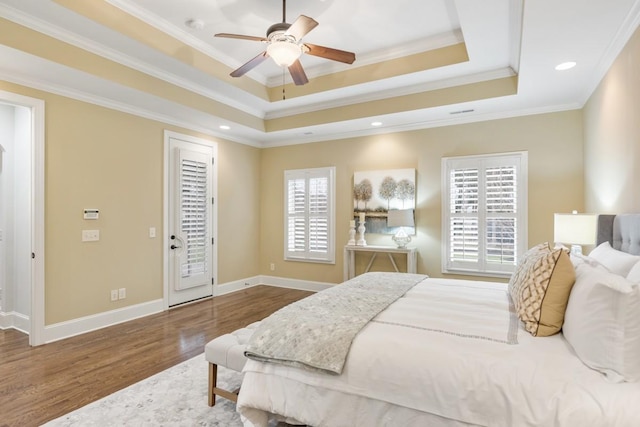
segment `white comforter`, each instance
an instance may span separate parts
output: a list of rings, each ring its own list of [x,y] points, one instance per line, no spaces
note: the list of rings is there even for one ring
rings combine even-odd
[[[343,373],[335,376],[249,360],[245,367],[245,376],[237,405],[246,427],[266,426],[269,414],[279,414],[281,418],[316,426],[419,426],[428,418],[430,425],[533,426],[640,426],[640,383],[610,384],[601,374],[583,366],[561,334],[545,338],[533,337],[521,328],[517,330],[508,309],[505,284],[428,278],[386,309],[361,331],[353,342]]]

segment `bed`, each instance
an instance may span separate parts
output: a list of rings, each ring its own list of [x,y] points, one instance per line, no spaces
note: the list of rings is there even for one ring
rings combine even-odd
[[[597,247],[591,256],[569,258],[568,251],[539,244],[526,253],[509,285],[486,282],[444,279],[398,273],[366,273],[336,288],[355,288],[353,296],[340,296],[320,291],[318,300],[295,308],[284,317],[270,329],[289,332],[308,323],[307,336],[293,338],[295,351],[302,349],[306,356],[292,361],[289,354],[263,355],[259,346],[270,331],[256,337],[256,349],[250,347],[237,407],[246,427],[263,427],[279,421],[312,426],[505,426],[640,426],[640,299],[638,286],[640,275],[640,215],[600,216]],[[407,290],[390,297],[392,302],[376,311],[353,336],[342,363],[318,361],[316,354],[333,353],[333,345],[328,341],[312,352],[305,345],[318,326],[305,317],[311,306],[331,306],[335,300],[357,300],[384,293],[385,282],[405,282]],[[519,285],[529,259],[536,259],[527,271],[540,270],[541,260],[553,259],[543,300],[564,300],[564,307],[544,306],[533,315],[520,296],[532,297],[531,287]],[[344,317],[349,325],[359,323],[350,312],[332,315],[328,309],[314,320],[322,324]],[[563,270],[571,286],[558,285],[553,276]],[[284,347],[288,346],[282,336],[274,338]],[[529,315],[538,316],[533,324]]]

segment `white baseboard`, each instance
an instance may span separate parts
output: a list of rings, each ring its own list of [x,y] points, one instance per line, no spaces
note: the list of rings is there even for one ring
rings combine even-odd
[[[23,314],[15,312],[0,312],[0,329],[15,329],[21,332],[28,334],[30,329],[30,318]]]
[[[163,299],[153,301],[93,315],[54,324],[45,326],[44,337],[44,342],[49,343],[121,323],[163,311]],[[214,287],[214,297],[223,295],[238,291],[262,284],[284,288],[304,290],[316,292],[323,290],[335,285],[331,283],[309,281],[262,275],[221,284]],[[0,327],[4,328],[4,322],[10,321],[2,318],[2,313],[0,313]],[[15,322],[9,326],[18,329]],[[26,325],[30,324],[26,318]]]
[[[0,329],[7,329],[11,327],[11,323],[9,318],[9,314],[0,311]]]
[[[253,276],[255,277],[243,279],[214,286],[214,297],[223,295],[249,288],[261,284],[258,276]]]
[[[121,323],[164,311],[163,310],[163,299],[152,301],[97,314],[54,324],[45,326],[44,337],[44,342],[49,343]]]
[[[336,285],[335,283],[319,282],[285,278],[273,276],[269,276],[261,275],[263,276],[258,276],[260,284],[292,289],[304,290],[316,292],[329,288]]]
[[[318,282],[295,279],[284,278],[280,277],[260,275],[249,278],[226,283],[219,285],[214,288],[214,296],[219,296],[238,291],[259,285],[265,285],[291,289],[295,289],[316,292],[323,290],[335,285],[334,283]]]

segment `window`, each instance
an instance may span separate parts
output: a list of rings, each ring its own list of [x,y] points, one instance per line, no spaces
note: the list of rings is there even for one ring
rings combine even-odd
[[[442,260],[444,273],[502,276],[508,275],[514,271],[519,256],[527,249],[527,152],[490,155],[442,158],[443,186],[443,249]]]
[[[290,260],[335,263],[334,229],[335,215],[334,209],[335,179],[335,167],[324,168],[293,170],[285,171],[285,223],[284,227],[285,231],[285,259]]]

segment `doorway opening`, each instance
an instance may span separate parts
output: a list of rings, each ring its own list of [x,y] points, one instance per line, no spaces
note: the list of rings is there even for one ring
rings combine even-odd
[[[44,101],[7,92],[0,91],[0,329],[12,328],[28,334],[30,345],[44,344],[44,339]]]

